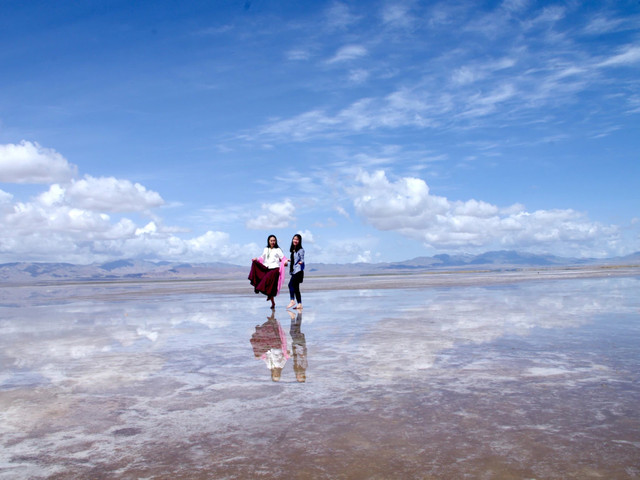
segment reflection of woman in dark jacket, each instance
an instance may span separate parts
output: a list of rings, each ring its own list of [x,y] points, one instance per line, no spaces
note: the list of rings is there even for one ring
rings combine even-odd
[[[297,381],[303,384],[306,380],[306,370],[308,365],[307,360],[307,349],[305,336],[301,331],[302,313],[300,310],[297,315],[292,312],[288,312],[291,318],[290,334],[292,339],[292,346],[293,366]]]
[[[288,308],[295,307],[299,310],[303,309],[301,300],[300,285],[303,281],[304,277],[304,270],[305,266],[304,259],[304,250],[302,247],[302,239],[300,234],[295,234],[292,239],[290,249],[291,255],[289,260],[290,274],[289,288],[290,296],[290,302],[287,307]]]

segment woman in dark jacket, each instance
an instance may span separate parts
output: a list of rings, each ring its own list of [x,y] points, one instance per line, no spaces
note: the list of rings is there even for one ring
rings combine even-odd
[[[291,277],[288,286],[289,286],[290,298],[291,300],[287,307],[287,309],[295,307],[299,310],[302,310],[301,296],[300,289],[300,285],[303,281],[304,275],[304,250],[302,247],[302,240],[301,235],[295,234],[292,239],[290,250],[289,268]]]

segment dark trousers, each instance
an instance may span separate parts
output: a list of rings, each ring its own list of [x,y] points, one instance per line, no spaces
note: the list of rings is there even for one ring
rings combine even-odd
[[[304,276],[304,272],[302,271],[292,275],[288,284],[290,295],[290,300],[296,299],[297,303],[301,303],[300,283],[302,283]]]

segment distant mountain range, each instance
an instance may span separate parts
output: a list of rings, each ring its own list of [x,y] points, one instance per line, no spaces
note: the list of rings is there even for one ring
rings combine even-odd
[[[0,264],[0,283],[23,283],[85,281],[136,280],[157,280],[241,278],[248,273],[249,265],[244,266],[222,263],[198,263],[156,262],[128,259],[123,259],[100,264],[78,265],[66,263],[53,263],[21,262]],[[451,255],[443,254],[430,257],[419,257],[401,262],[381,263],[329,264],[311,264],[306,271],[308,275],[360,275],[390,273],[403,273],[446,270],[477,269],[500,270],[523,268],[571,266],[612,265],[640,265],[640,252],[622,257],[614,257],[606,259],[570,258],[526,253],[514,251],[494,251],[476,255]]]

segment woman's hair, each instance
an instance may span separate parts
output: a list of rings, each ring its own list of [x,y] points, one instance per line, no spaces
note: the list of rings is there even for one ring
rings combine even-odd
[[[273,235],[269,235],[267,241],[267,247],[270,248],[269,241],[272,236],[275,240],[275,244],[274,248],[279,248],[277,238],[276,236],[272,234]]]
[[[291,245],[290,248],[290,252],[296,252],[302,248],[302,238],[300,234],[295,234],[292,239]],[[294,246],[293,242],[293,238],[294,238],[297,237],[299,241],[297,246]]]

